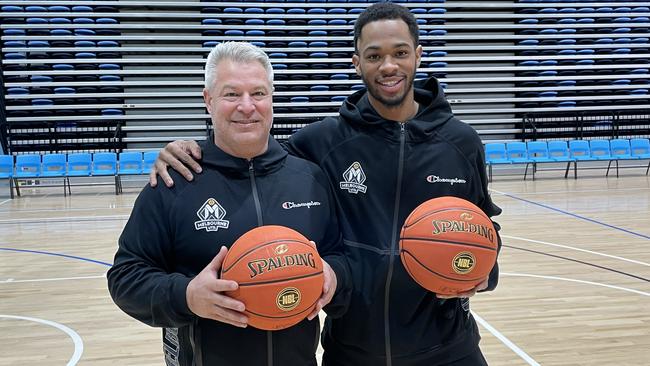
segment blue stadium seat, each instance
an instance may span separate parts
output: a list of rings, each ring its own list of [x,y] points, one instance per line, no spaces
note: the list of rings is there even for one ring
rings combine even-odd
[[[67,173],[68,181],[68,188],[70,188],[70,177],[82,177],[91,176],[92,168],[92,155],[89,153],[69,153],[68,156],[68,169]]]
[[[29,93],[29,89],[20,87],[9,87],[11,88],[7,88],[7,94],[10,95],[28,95]]]
[[[16,156],[15,168],[13,176],[14,182],[15,184],[17,179],[38,178],[41,174],[41,156],[38,154],[24,154]],[[16,187],[19,197],[20,195],[18,185],[16,183]]]
[[[67,187],[67,181],[66,177],[67,171],[67,158],[65,154],[59,153],[55,153],[51,154],[44,154],[42,158],[42,172],[41,177],[59,178],[63,178],[63,191],[65,197],[69,192],[69,187]]]
[[[347,14],[347,10],[343,8],[329,8],[327,11],[328,14]]]
[[[91,18],[79,17],[75,18],[72,21],[73,24],[94,24],[95,22],[95,20]]]
[[[616,165],[616,176],[619,177],[619,160],[636,160],[641,158],[635,155],[632,155],[632,151],[629,139],[613,139],[609,141],[610,154],[609,161],[607,169],[606,176],[608,175],[612,161],[614,161]]]
[[[139,175],[143,173],[143,156],[142,152],[136,151],[131,152],[123,152],[119,153],[118,158],[118,175]],[[121,186],[121,178],[120,180],[120,188]]]
[[[523,142],[516,141],[514,142],[507,142],[506,145],[507,158],[513,163],[518,163],[516,164],[525,163],[529,163],[531,159],[528,159],[527,152],[526,144]]]
[[[54,24],[71,24],[72,22],[73,21],[68,18],[58,17],[54,17],[49,19],[49,23]]]
[[[55,87],[54,89],[54,93],[59,94],[72,94],[76,93],[76,89],[71,87]]]
[[[143,154],[143,165],[142,172],[143,174],[147,174],[150,172],[153,165],[158,156],[159,152],[158,150],[154,151],[145,151]]]
[[[611,154],[609,142],[608,140],[598,139],[596,140],[590,140],[589,145],[591,152],[592,157],[598,160],[611,160]]]
[[[267,8],[266,11],[267,14],[284,14],[285,12],[286,11],[282,8],[272,7],[271,8]]]
[[[118,24],[118,22],[116,19],[110,18],[97,18],[95,22],[98,24]]]
[[[639,159],[650,159],[650,140],[647,138],[634,138],[630,140],[631,154]],[[646,170],[646,175],[648,175],[650,168],[650,160],[648,166]]]
[[[485,152],[486,164],[488,168],[488,180],[492,181],[493,174],[492,173],[493,170],[492,165],[508,165],[512,163],[507,157],[506,147],[505,143],[499,143],[495,142],[493,143],[486,143],[484,146]]]
[[[96,35],[96,33],[95,31],[91,29],[82,28],[78,28],[74,30],[74,34],[78,36],[91,36]]]
[[[74,6],[70,9],[74,12],[87,12],[89,13],[94,11],[92,7],[83,5],[77,5],[75,6]]]
[[[37,154],[25,154],[21,155],[17,155],[15,168],[12,179],[13,181],[13,185],[16,189],[16,194],[20,197],[20,186],[18,183],[18,179],[23,179],[36,178],[40,177],[41,173],[41,156]],[[13,192],[11,196],[13,199]],[[11,182],[10,187],[11,189]]]
[[[569,143],[569,154],[570,158],[574,159],[577,161],[590,161],[599,160],[595,157],[591,156],[591,151],[589,143],[587,140],[570,140]]]
[[[117,175],[117,154],[113,152],[102,152],[98,153],[94,153],[92,156],[92,168],[91,172],[92,176],[114,176],[115,191],[116,195],[120,193],[119,179]]]
[[[12,155],[0,155],[0,179],[7,179],[9,184],[10,196],[13,200],[14,195],[13,192],[13,181],[12,177],[13,177],[14,164]]]
[[[262,26],[265,24],[266,24],[264,20],[260,19],[246,19],[244,23],[245,25],[249,25]]]

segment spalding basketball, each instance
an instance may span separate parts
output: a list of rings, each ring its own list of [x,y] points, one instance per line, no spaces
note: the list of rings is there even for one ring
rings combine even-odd
[[[297,231],[281,226],[268,225],[255,228],[245,233],[233,243],[222,263],[221,278],[235,281],[240,285],[237,290],[228,292],[228,295],[243,302],[246,307],[245,313],[249,316],[249,325],[264,330],[277,330],[287,328],[296,324],[305,318],[311,312],[322,293],[323,283],[323,268],[322,261],[314,244]]]
[[[426,289],[438,294],[453,295],[470,290],[480,283],[488,276],[496,261],[498,245],[497,233],[491,220],[482,210],[469,201],[457,197],[445,196],[426,201],[417,207],[407,218],[402,228],[399,242],[401,260],[406,270],[417,283]]]

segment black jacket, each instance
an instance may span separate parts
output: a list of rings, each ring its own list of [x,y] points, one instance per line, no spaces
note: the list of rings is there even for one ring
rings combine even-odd
[[[351,95],[342,106],[339,118],[329,118],[305,127],[290,138],[288,148],[291,153],[317,163],[325,172],[334,188],[346,253],[351,269],[354,290],[348,312],[342,318],[326,320],[322,341],[325,352],[323,365],[353,365],[432,366],[456,360],[478,350],[479,334],[475,321],[469,311],[469,301],[457,299],[443,301],[419,286],[406,272],[399,258],[398,238],[401,227],[409,213],[423,201],[439,196],[450,195],[467,199],[482,208],[488,216],[497,215],[502,211],[492,203],[488,192],[482,142],[473,128],[455,118],[436,79],[416,82],[415,97],[420,106],[417,116],[403,124],[385,120],[371,107],[365,89]],[[489,289],[496,287],[498,276],[498,265],[491,273]]]
[[[186,286],[212,259],[223,245],[228,247],[243,233],[257,226],[274,224],[291,227],[317,243],[319,253],[332,267],[337,275],[338,285],[334,300],[325,310],[336,317],[346,310],[350,286],[347,265],[342,255],[342,243],[331,190],[321,170],[313,163],[288,155],[275,140],[270,139],[268,152],[251,160],[232,157],[219,149],[210,139],[203,143],[203,171],[190,183],[173,171],[175,186],[169,189],[161,182],[157,188],[145,187],[139,196],[121,236],[113,267],[108,272],[109,290],[116,304],[128,314],[148,325],[165,328],[163,336],[165,356],[168,365],[230,365],[234,366],[251,365],[316,365],[315,355],[319,334],[319,322],[305,320],[290,328],[271,332],[248,327],[243,329],[219,322],[198,317],[189,310],[186,301]]]

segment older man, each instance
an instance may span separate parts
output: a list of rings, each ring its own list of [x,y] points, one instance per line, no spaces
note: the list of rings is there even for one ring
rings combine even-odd
[[[136,202],[129,220],[120,238],[114,265],[108,273],[109,290],[116,304],[129,315],[151,326],[162,327],[166,365],[316,365],[315,354],[320,327],[314,318],[324,305],[333,317],[342,314],[346,309],[349,290],[346,259],[341,255],[342,247],[333,196],[324,173],[314,164],[289,155],[269,134],[273,117],[272,103],[273,77],[271,65],[265,53],[256,47],[246,43],[229,42],[216,46],[207,58],[204,98],[214,126],[212,138],[202,143],[202,173],[192,182],[181,182],[172,188],[144,188]],[[324,262],[325,283],[322,296],[309,318],[290,328],[278,331],[264,331],[247,326],[245,304],[228,296],[225,292],[237,289],[237,282],[219,279],[218,274],[228,247],[242,234],[254,227],[271,224],[291,227],[317,243]],[[319,205],[299,205],[316,201]]]

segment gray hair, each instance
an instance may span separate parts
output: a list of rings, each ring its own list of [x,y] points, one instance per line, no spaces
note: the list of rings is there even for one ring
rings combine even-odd
[[[273,85],[273,70],[270,60],[265,52],[258,47],[249,43],[229,41],[217,45],[212,49],[207,58],[205,66],[205,88],[210,90],[214,83],[216,76],[216,69],[220,62],[224,60],[230,60],[237,63],[244,63],[259,62],[267,72],[269,84]]]

